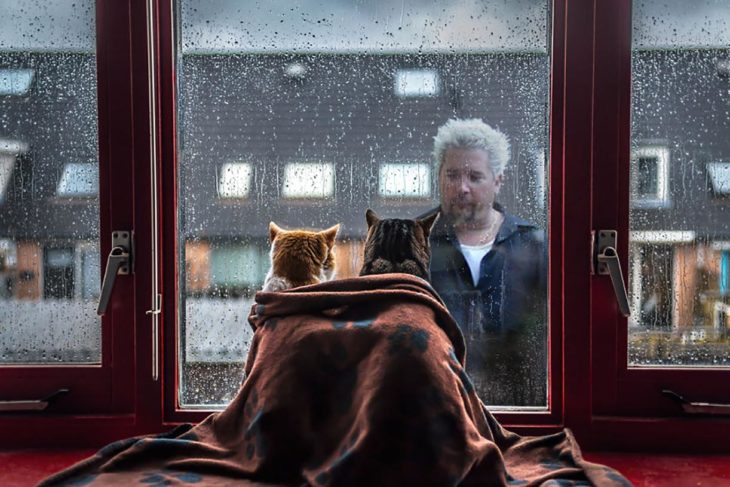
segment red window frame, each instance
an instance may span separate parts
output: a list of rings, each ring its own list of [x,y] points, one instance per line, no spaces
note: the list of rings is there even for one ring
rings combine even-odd
[[[624,407],[646,382],[632,382],[636,374],[618,365],[625,362],[626,326],[618,316],[611,287],[605,276],[591,276],[591,232],[601,227],[619,230],[619,254],[625,256],[628,246],[628,174],[630,135],[630,66],[631,0],[555,0],[552,7],[550,149],[550,354],[550,369],[549,412],[500,412],[495,415],[506,426],[521,434],[546,434],[568,425],[585,448],[725,451],[730,425],[726,420],[657,417],[651,408],[640,415]],[[152,1],[153,49],[156,77],[154,114],[158,122],[156,134],[160,200],[159,235],[152,231],[150,161],[151,156],[146,1],[130,0],[126,3],[98,1],[100,138],[102,188],[129,182],[132,194],[116,195],[102,206],[102,255],[110,249],[103,237],[113,228],[134,228],[138,261],[135,277],[115,291],[114,326],[106,347],[114,347],[113,388],[124,393],[112,397],[110,411],[90,417],[69,414],[0,416],[0,428],[7,432],[0,446],[95,446],[120,438],[170,429],[176,423],[201,421],[210,411],[181,410],[177,406],[178,372],[177,322],[179,289],[177,263],[176,117],[175,24],[174,2]],[[145,311],[151,309],[151,267],[158,266],[163,299],[158,350],[162,368],[159,380],[152,379],[152,346],[150,320]],[[28,378],[23,369],[0,368],[0,380],[19,384]],[[711,383],[696,380],[698,374],[672,371],[678,381],[709,390]],[[161,250],[161,262],[149,262],[154,237]],[[59,367],[48,376],[61,380],[68,371]],[[706,375],[727,378],[726,371]],[[651,374],[639,374],[658,382]],[[680,435],[682,442],[668,441]]]
[[[715,385],[730,383],[730,369],[684,368],[666,369],[656,368],[628,369],[628,320],[620,315],[608,276],[592,276],[589,290],[583,298],[592,303],[590,318],[590,360],[586,363],[590,368],[590,388],[584,390],[591,399],[591,417],[583,416],[577,429],[588,445],[616,449],[687,450],[695,452],[727,452],[730,424],[727,417],[698,417],[680,416],[677,405],[661,393],[661,389],[671,389],[697,401],[730,403],[730,390]],[[595,45],[592,152],[592,222],[589,229],[616,229],[618,233],[618,253],[621,259],[623,275],[628,277],[630,165],[631,137],[631,41],[632,21],[630,0],[621,0],[617,2],[595,2]],[[682,445],[677,445],[677,438],[682,438]]]
[[[28,399],[40,397],[60,387],[70,387],[84,392],[78,399],[66,398],[47,413],[0,414],[0,448],[98,446],[121,438],[163,430],[161,381],[152,378],[152,337],[148,310],[152,309],[151,268],[158,264],[151,262],[152,232],[150,165],[151,144],[150,133],[150,109],[146,1],[130,0],[126,2],[97,2],[96,11],[100,197],[100,249],[103,261],[111,249],[110,237],[112,230],[131,229],[134,237],[136,261],[134,275],[117,279],[107,314],[103,318],[102,367],[0,367],[0,390],[5,397]]]

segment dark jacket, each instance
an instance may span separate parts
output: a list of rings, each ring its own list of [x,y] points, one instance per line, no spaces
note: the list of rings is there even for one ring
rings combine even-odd
[[[546,405],[547,349],[547,256],[544,232],[531,223],[505,212],[500,205],[494,207],[505,215],[492,248],[482,260],[478,285],[474,286],[471,274],[453,230],[445,219],[438,220],[431,233],[431,282],[460,326],[467,344],[467,370],[487,404],[500,405]],[[426,215],[440,210],[436,208]]]

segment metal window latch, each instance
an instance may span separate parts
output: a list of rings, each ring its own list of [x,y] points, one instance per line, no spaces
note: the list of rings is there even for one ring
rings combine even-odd
[[[626,289],[623,278],[619,258],[616,249],[617,232],[614,230],[598,230],[594,235],[594,263],[595,273],[602,275],[609,275],[612,283],[620,311],[624,317],[628,317],[630,313],[628,299]]]
[[[108,257],[102,285],[101,293],[97,310],[98,315],[104,315],[108,306],[115,281],[117,275],[129,275],[133,270],[133,245],[132,236],[130,231],[114,231],[112,234],[112,248]]]
[[[684,413],[690,415],[730,415],[730,404],[701,402],[697,402],[689,401],[679,394],[671,390],[663,389],[662,394],[673,400],[681,406]]]
[[[41,399],[33,400],[8,400],[0,401],[0,412],[16,412],[39,411],[44,411],[58,399],[69,392],[69,389],[63,388]]]

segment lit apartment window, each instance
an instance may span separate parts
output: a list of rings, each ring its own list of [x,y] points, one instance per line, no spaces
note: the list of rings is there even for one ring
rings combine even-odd
[[[11,178],[16,157],[0,153],[0,203],[4,202]]]
[[[712,185],[713,190],[716,195],[730,195],[730,162],[712,162],[707,165],[708,172]]]
[[[632,156],[631,172],[632,184],[632,198],[635,206],[646,207],[667,206],[669,202],[669,148],[657,146],[645,146],[635,150]]]
[[[401,69],[396,72],[395,79],[395,93],[400,97],[430,97],[438,95],[440,90],[439,75],[437,71],[432,69]]]
[[[247,198],[250,192],[252,175],[253,174],[252,165],[249,163],[226,163],[221,166],[218,181],[218,193],[221,198]]]
[[[0,69],[0,95],[9,95],[22,96],[28,94],[34,75],[34,70],[30,69]]]
[[[305,199],[330,198],[334,196],[334,165],[331,163],[290,163],[285,166],[284,171],[283,185],[281,192],[283,197],[294,199],[300,198]]]
[[[0,138],[0,205],[5,200],[12,176],[17,156],[28,151],[28,144],[20,141]]]
[[[69,163],[64,166],[57,188],[57,195],[64,197],[91,197],[98,194],[98,165],[89,163]]]
[[[428,198],[431,194],[431,168],[429,164],[386,163],[379,166],[379,196],[387,198]]]

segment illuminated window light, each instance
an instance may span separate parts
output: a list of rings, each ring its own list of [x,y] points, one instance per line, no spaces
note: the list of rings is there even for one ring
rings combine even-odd
[[[15,157],[13,156],[4,155],[0,154],[0,203],[4,202],[8,187],[11,180],[12,175],[15,162]]]
[[[730,162],[712,162],[707,165],[709,175],[712,183],[713,191],[719,195],[726,195],[730,194]]]
[[[34,74],[34,70],[30,69],[0,69],[0,95],[12,95],[21,96],[27,94],[30,88]]]
[[[57,195],[65,197],[90,197],[98,194],[98,165],[89,163],[69,163],[64,166],[62,174],[57,187]]]
[[[387,198],[393,198],[397,197],[406,198],[426,198],[431,196],[431,168],[429,164],[385,163],[380,165],[379,172],[379,196]]]
[[[218,193],[221,198],[248,198],[251,187],[251,181],[253,173],[252,165],[249,163],[227,163],[222,165],[219,176]]]
[[[327,198],[334,196],[334,165],[330,163],[290,163],[285,166],[282,190],[282,196],[286,198],[302,198],[306,199]]]
[[[395,81],[395,93],[401,97],[431,97],[439,94],[439,76],[437,71],[430,69],[401,69],[396,72]]]

